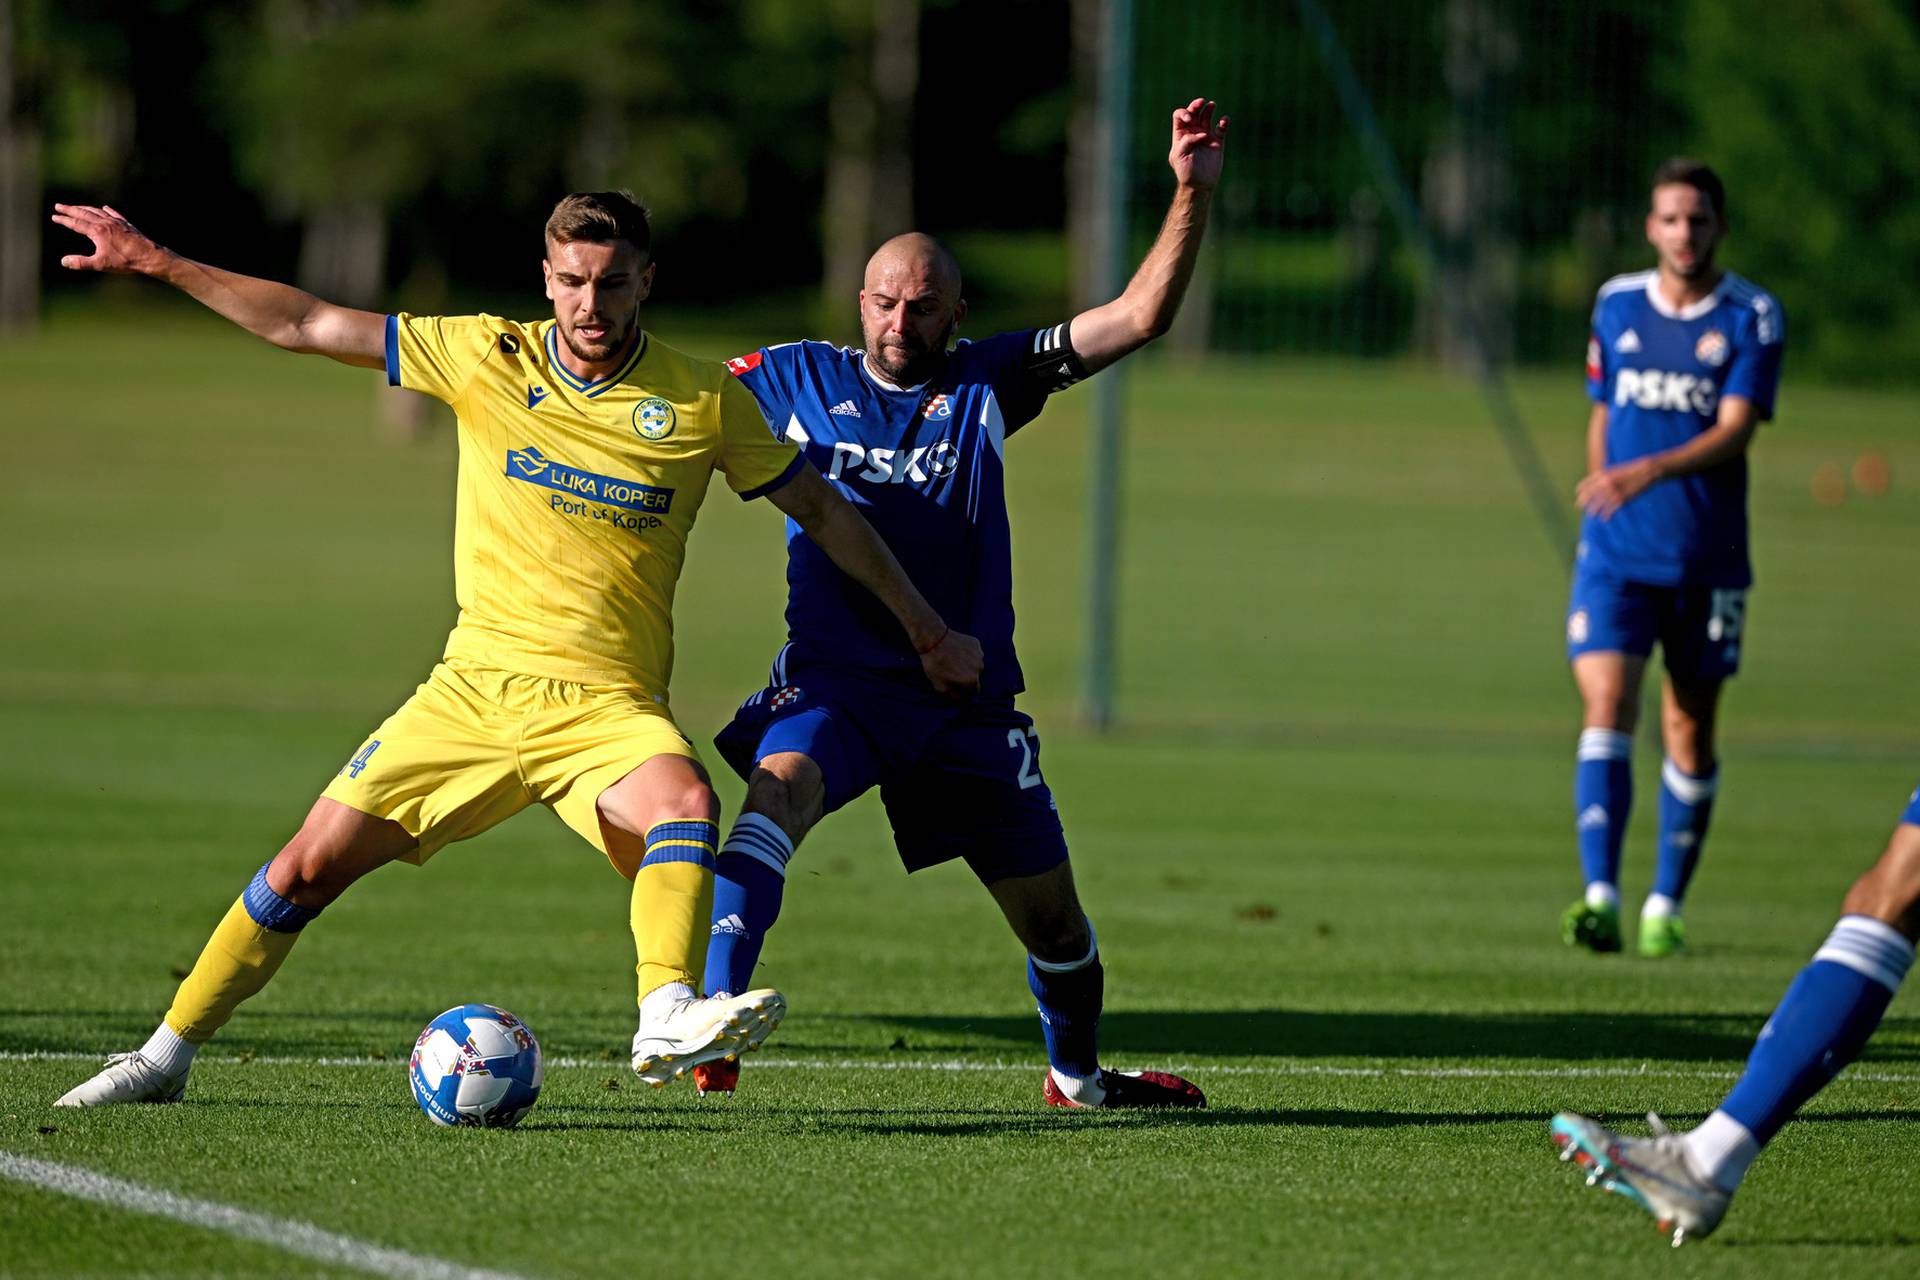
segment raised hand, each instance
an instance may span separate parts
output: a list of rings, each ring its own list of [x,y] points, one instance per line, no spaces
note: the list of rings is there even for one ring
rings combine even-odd
[[[1174,110],[1172,117],[1172,142],[1168,160],[1180,185],[1201,189],[1211,189],[1218,183],[1221,173],[1225,135],[1229,121],[1224,115],[1214,121],[1215,101],[1197,97],[1185,107]]]
[[[98,207],[55,204],[51,221],[86,237],[93,243],[91,255],[71,254],[61,257],[61,265],[69,269],[113,273],[147,273],[163,251],[111,206]]]

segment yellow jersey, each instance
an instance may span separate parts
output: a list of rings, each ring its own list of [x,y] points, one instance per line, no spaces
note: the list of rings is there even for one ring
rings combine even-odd
[[[779,488],[805,465],[794,445],[774,438],[753,397],[718,362],[694,359],[637,330],[632,351],[615,374],[587,383],[559,363],[555,321],[522,323],[489,316],[417,317],[402,313],[386,320],[386,367],[389,383],[433,395],[453,407],[460,426],[454,577],[460,614],[445,655],[531,676],[574,682],[630,684],[664,701],[673,662],[672,606],[689,533],[716,468],[744,499]]]

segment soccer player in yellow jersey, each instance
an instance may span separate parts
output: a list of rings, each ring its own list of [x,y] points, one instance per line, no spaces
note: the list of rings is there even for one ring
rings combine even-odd
[[[671,608],[688,535],[714,469],[744,498],[766,496],[894,613],[937,687],[957,694],[978,685],[981,646],[945,625],[861,516],[768,427],[753,398],[719,363],[693,359],[658,342],[637,321],[654,275],[646,211],[624,191],[568,195],[547,221],[543,269],[554,316],[530,324],[485,316],[389,316],[332,305],[297,289],[188,261],[152,242],[112,208],[56,205],[53,221],[90,239],[94,252],[61,259],[72,270],[146,274],[178,288],[245,329],[281,347],[385,371],[389,381],[446,400],[460,422],[455,575],[460,618],[431,677],[350,756],[293,838],[257,872],[218,926],[151,1039],[57,1100],[63,1107],[179,1099],[195,1052],[276,972],[306,924],[361,876],[397,858],[420,864],[447,844],[477,835],[534,802],[546,804],[629,879],[640,998],[632,1068],[653,1085],[759,1045],[785,1011],[778,991],[700,999],[720,808],[696,753],[666,707],[672,656]]]

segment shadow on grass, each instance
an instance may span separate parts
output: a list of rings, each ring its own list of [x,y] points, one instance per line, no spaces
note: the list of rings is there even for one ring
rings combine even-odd
[[[719,1135],[818,1134],[938,1138],[1020,1136],[1080,1140],[1088,1135],[1115,1131],[1289,1129],[1389,1130],[1508,1125],[1538,1125],[1544,1152],[1547,1114],[1541,1110],[1434,1111],[1319,1108],[1261,1108],[1157,1109],[1081,1115],[1037,1108],[941,1108],[903,1107],[799,1108],[769,1107],[747,1112],[634,1111],[573,1106],[542,1109],[518,1127],[521,1131],[710,1132]],[[1920,1113],[1857,1111],[1818,1113],[1796,1119],[1796,1125],[1893,1120],[1920,1124]],[[1683,1113],[1669,1118],[1695,1124],[1706,1113]]]
[[[1101,1017],[1102,1056],[1118,1059],[1226,1056],[1442,1059],[1653,1060],[1709,1062],[1744,1061],[1765,1018],[1749,1014],[1683,1014],[1576,1011],[1548,1013],[1356,1013],[1260,1009],[1253,1010],[1113,1011]],[[845,1020],[898,1030],[896,1048],[1029,1049],[1040,1043],[1038,1021],[1030,1017],[907,1015],[851,1015]],[[1920,1019],[1887,1019],[1863,1062],[1920,1062]]]
[[[1911,1236],[1898,1232],[1889,1232],[1880,1236],[1866,1235],[1805,1236],[1769,1238],[1746,1238],[1722,1235],[1716,1236],[1711,1247],[1716,1250],[1727,1248],[1764,1249],[1771,1248],[1802,1247],[1883,1248],[1904,1248],[1920,1244],[1920,1237]]]
[[[1110,1011],[1101,1018],[1102,1056],[1122,1064],[1218,1057],[1449,1060],[1636,1061],[1738,1063],[1746,1058],[1764,1018],[1750,1013],[1660,1013],[1576,1010],[1526,1013],[1334,1012],[1273,1009]],[[1029,1016],[825,1013],[783,1032],[773,1044],[778,1051],[828,1054],[867,1053],[877,1045],[896,1053],[1018,1054],[1041,1059],[1039,1020]],[[252,1052],[264,1056],[360,1057],[379,1046],[390,1061],[405,1062],[417,1020],[413,1014],[360,1009],[347,1013],[280,1009],[251,1018],[244,1032],[221,1037],[222,1055]],[[21,1053],[119,1049],[138,1044],[152,1028],[149,1019],[123,1010],[0,1009],[0,1052]],[[548,1054],[624,1064],[624,1035],[608,1043],[591,1019],[573,1018],[541,1035]],[[1920,1018],[1889,1018],[1861,1057],[1863,1066],[1920,1062]]]

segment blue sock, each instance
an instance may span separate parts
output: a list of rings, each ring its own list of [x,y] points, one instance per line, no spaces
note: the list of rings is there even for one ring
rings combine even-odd
[[[1097,1028],[1104,1001],[1104,971],[1098,956],[1098,941],[1089,923],[1089,949],[1083,958],[1062,964],[1051,964],[1030,956],[1028,963],[1029,986],[1038,1004],[1050,1065],[1062,1074],[1088,1078],[1098,1074]]]
[[[1880,1021],[1914,957],[1914,947],[1898,930],[1869,916],[1843,916],[1811,962],[1795,979],[1757,1039],[1742,1077],[1719,1109],[1748,1129],[1763,1146],[1794,1113],[1856,1057]]]
[[[705,971],[707,994],[726,992],[736,994],[748,990],[766,935],[779,916],[783,897],[786,866],[794,852],[792,843],[778,825],[762,814],[742,813],[716,858],[712,924]]]
[[[1664,762],[1659,807],[1660,844],[1653,892],[1672,900],[1676,905],[1683,899],[1698,862],[1712,812],[1718,777],[1717,767],[1700,777],[1686,774],[1669,758]]]
[[[1588,884],[1617,885],[1622,846],[1632,798],[1631,735],[1620,730],[1584,728],[1579,739],[1574,786],[1577,837],[1584,880]]]

